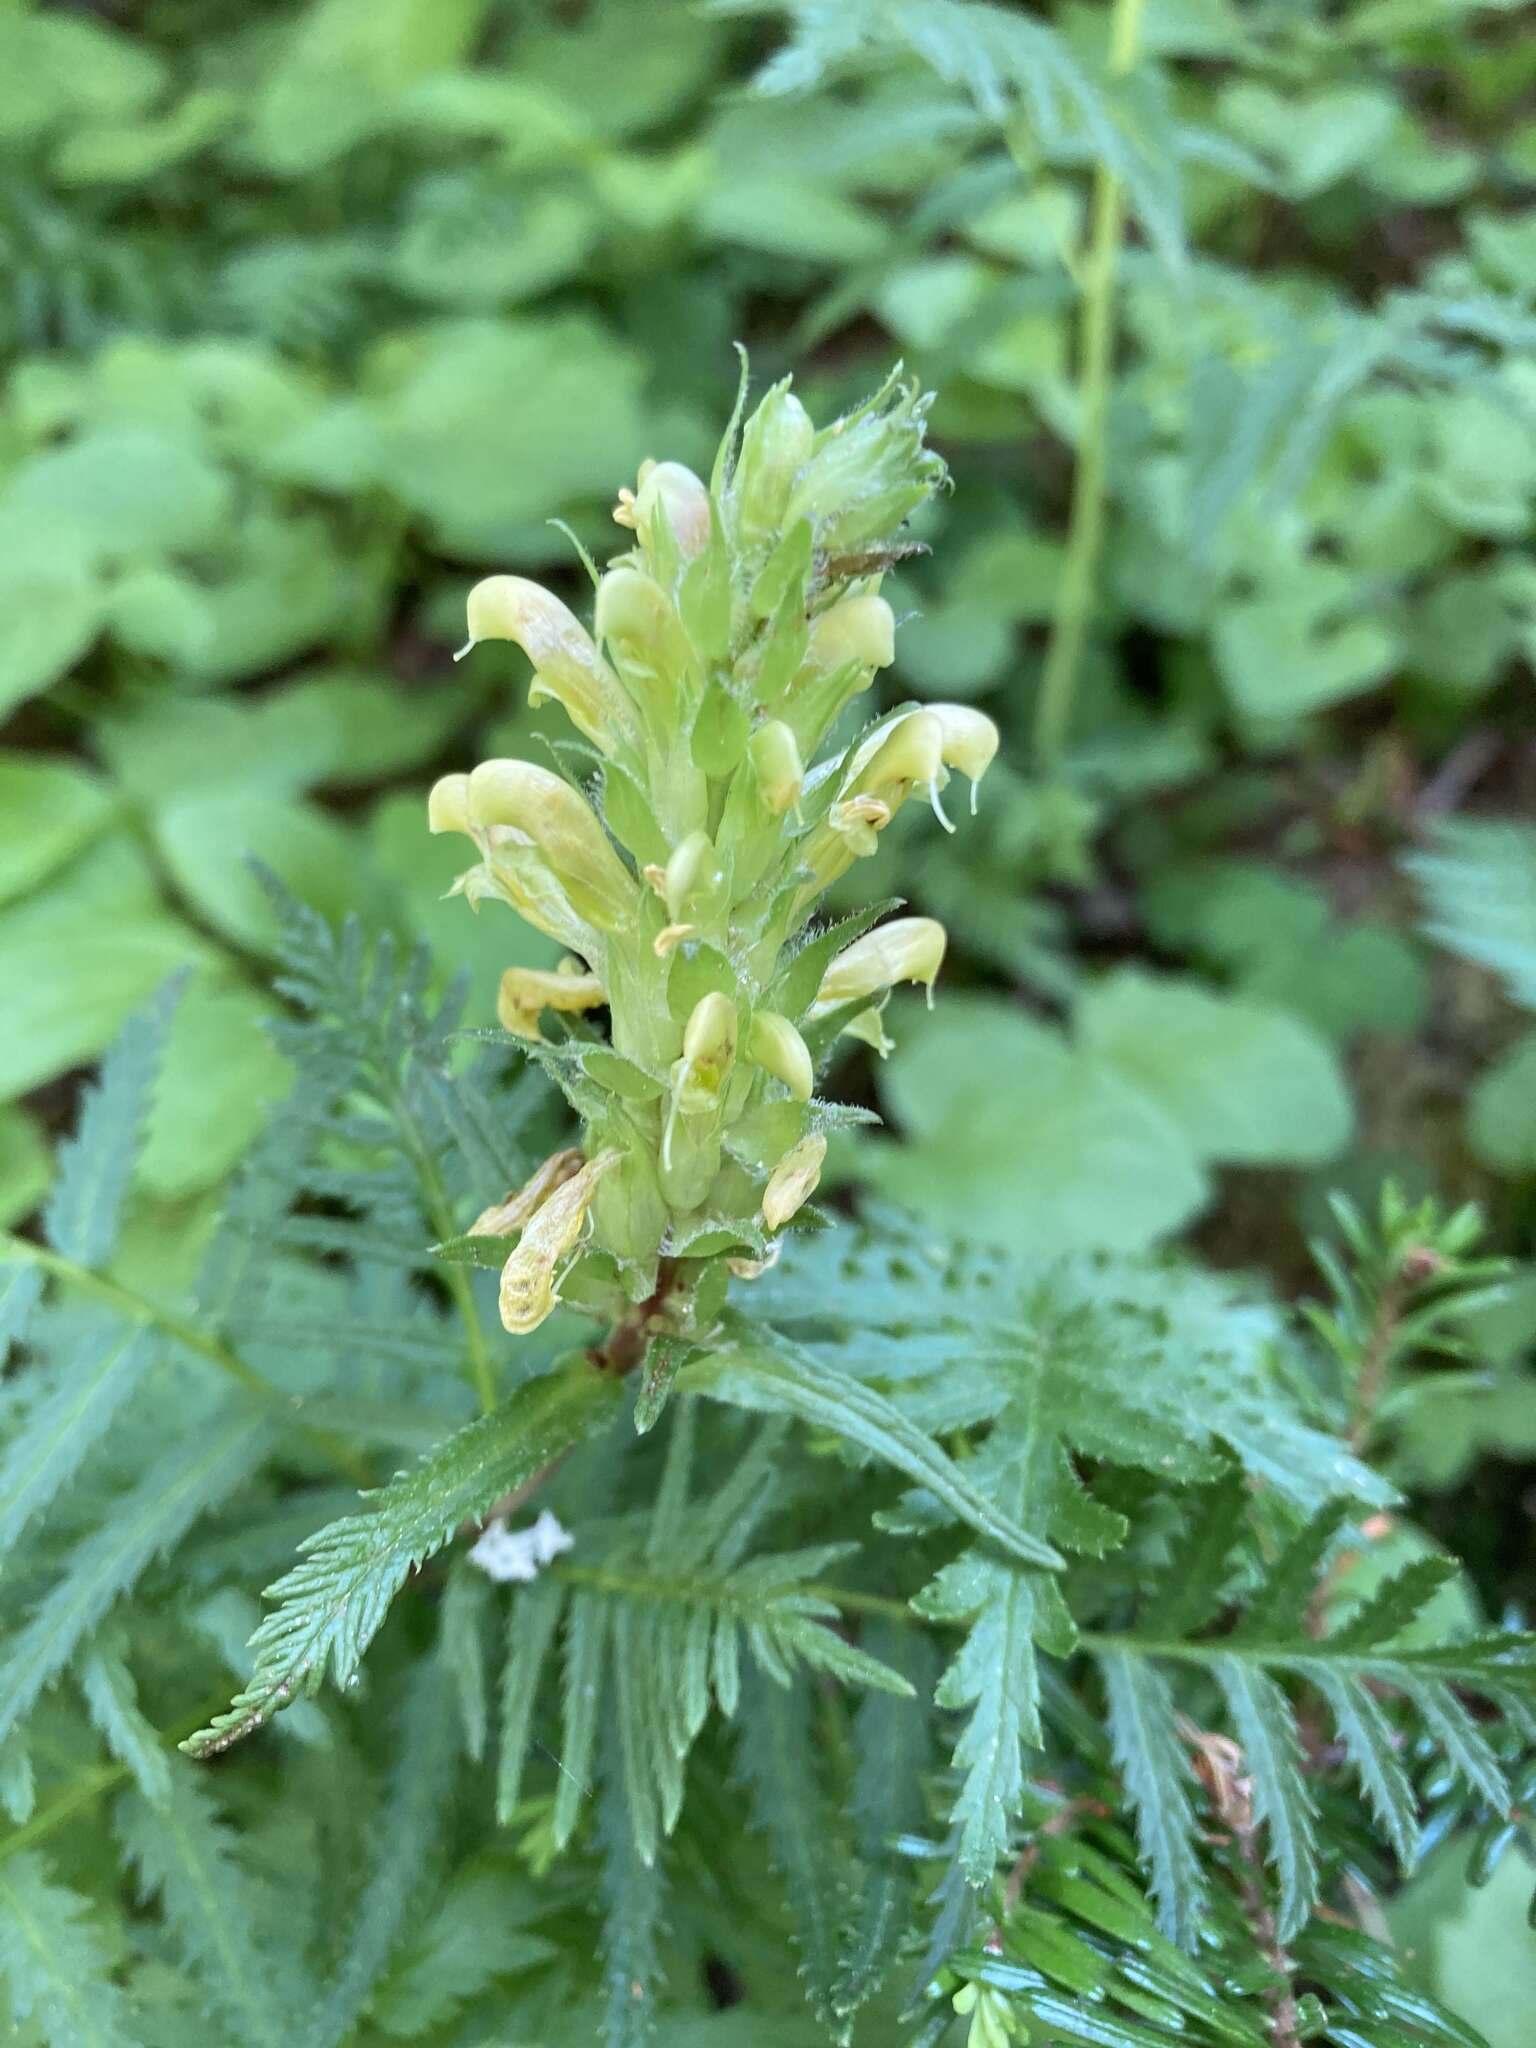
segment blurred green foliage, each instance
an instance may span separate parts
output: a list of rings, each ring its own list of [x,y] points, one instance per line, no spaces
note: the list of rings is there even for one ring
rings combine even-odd
[[[177,967],[191,970],[138,1178],[132,1244],[148,1281],[182,1266],[288,1070],[264,1034],[274,924],[249,856],[329,915],[348,909],[473,969],[472,1021],[488,1022],[496,974],[532,944],[511,919],[442,919],[453,853],[425,836],[421,796],[431,774],[540,734],[508,649],[451,668],[464,588],[487,567],[585,583],[572,539],[605,553],[613,493],[648,452],[705,461],[746,343],[757,384],[793,367],[817,411],[859,394],[899,353],[938,394],[932,424],[957,488],[916,530],[890,697],[968,698],[998,717],[1006,748],[973,833],[911,835],[881,854],[881,887],[948,921],[954,945],[936,1012],[892,1013],[896,1050],[865,1082],[904,1139],[845,1140],[841,1172],[946,1223],[1051,1249],[1141,1249],[1198,1220],[1213,1256],[1291,1281],[1324,1184],[1371,1196],[1385,1171],[1491,1211],[1498,1248],[1529,1262],[1536,1218],[1536,854],[1530,665],[1536,656],[1536,43],[1515,6],[1452,0],[1147,0],[1130,72],[1105,67],[1107,10],[874,0],[787,5],[479,0],[127,0],[120,7],[0,9],[0,693],[0,1223],[24,1219],[46,1191],[69,1079]],[[1077,352],[1095,166],[1121,180],[1129,222],[1118,268],[1119,344],[1104,426],[1107,520],[1065,752],[1043,762],[1031,741],[1086,421]],[[1487,1455],[1530,1456],[1536,1405],[1524,1373],[1536,1312],[1530,1265],[1480,1326],[1485,1379],[1405,1428],[1416,1471],[1451,1490]],[[1532,1561],[1527,1525],[1469,1547],[1492,1600]]]

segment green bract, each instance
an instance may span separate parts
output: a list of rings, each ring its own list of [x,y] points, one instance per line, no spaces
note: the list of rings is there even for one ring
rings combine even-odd
[[[868,918],[823,930],[812,923],[824,891],[867,853],[911,793],[923,792],[947,827],[939,796],[953,768],[975,783],[997,753],[994,723],[969,707],[939,704],[859,721],[846,715],[893,657],[895,620],[880,587],[903,521],[946,480],[943,461],[923,444],[926,400],[895,375],[861,408],[817,433],[785,381],[725,434],[709,487],[681,463],[647,462],[613,515],[635,538],[599,579],[591,633],[549,591],[512,575],[484,580],[468,597],[469,640],[513,639],[535,664],[531,699],[557,699],[587,744],[588,781],[518,760],[494,760],[438,781],[428,805],[432,830],[466,833],[480,855],[456,885],[472,905],[497,897],[571,950],[560,973],[509,968],[500,987],[502,1024],[535,1046],[585,1121],[584,1156],[479,1219],[483,1235],[524,1230],[503,1274],[502,1315],[509,1330],[534,1328],[561,1294],[616,1315],[639,1303],[687,1328],[708,1320],[723,1302],[727,1258],[758,1260],[814,1191],[837,1110],[814,1093],[841,1031],[883,1043],[876,1006],[896,981],[933,982],[945,945],[940,925],[904,918],[863,936]],[[578,1018],[607,1006],[607,1042]],[[561,1019],[561,1037],[543,1041],[544,1014]]]

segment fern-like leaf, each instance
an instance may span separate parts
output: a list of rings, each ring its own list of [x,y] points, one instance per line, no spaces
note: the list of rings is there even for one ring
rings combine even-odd
[[[295,1967],[274,1970],[271,1959],[259,1952],[251,1930],[258,1920],[254,1881],[240,1859],[233,1833],[217,1815],[205,1781],[183,1764],[174,1769],[170,1799],[152,1802],[134,1790],[120,1802],[116,1824],[124,1852],[138,1870],[145,1895],[159,1896],[173,1936],[207,1997],[240,2042],[255,2048],[279,2048],[293,2039],[294,2017],[285,2009],[295,1983]]]
[[[206,1432],[175,1443],[118,1499],[107,1503],[99,1524],[65,1556],[58,1580],[5,1647],[0,1672],[0,1739],[18,1724],[116,1598],[131,1587],[151,1561],[174,1547],[197,1517],[228,1496],[255,1469],[270,1445],[272,1432],[266,1417],[242,1406]]]
[[[518,1389],[499,1409],[462,1429],[411,1470],[366,1498],[361,1511],[329,1526],[304,1544],[302,1560],[267,1592],[276,1605],[251,1641],[257,1657],[251,1680],[226,1712],[182,1746],[195,1757],[215,1754],[262,1726],[291,1699],[315,1692],[329,1669],[340,1686],[350,1681],[406,1575],[449,1542],[462,1522],[485,1512],[500,1495],[528,1480],[613,1415],[619,1399],[618,1385],[579,1359]]]
[[[821,1771],[812,1731],[810,1690],[803,1680],[781,1687],[754,1672],[743,1689],[738,1764],[751,1792],[755,1821],[768,1840],[773,1861],[785,1879],[795,1942],[800,1954],[800,1972],[813,2009],[846,2042],[852,2027],[837,2014],[841,1987],[841,1936],[850,1890],[850,1862],[835,1825],[836,1817],[820,1788]]]
[[[837,1608],[812,1584],[848,1550],[840,1544],[741,1558],[765,1503],[779,1430],[771,1425],[713,1495],[691,1499],[688,1484],[693,1428],[692,1403],[678,1407],[666,1463],[652,1514],[578,1532],[575,1553],[511,1599],[503,1680],[497,1807],[506,1822],[520,1801],[542,1681],[558,1631],[565,1635],[562,1728],[551,1833],[562,1847],[579,1821],[592,1782],[599,1724],[610,1727],[623,1776],[622,1797],[642,1864],[651,1865],[681,1806],[686,1761],[713,1705],[728,1717],[737,1711],[743,1683],[742,1649],[773,1684],[788,1685],[800,1671],[823,1672],[848,1684],[906,1696],[909,1681],[831,1627]]]
[[[36,1853],[20,1853],[0,1863],[0,1972],[6,1981],[13,2018],[23,2026],[30,2022],[47,2048],[135,2048],[126,1998],[110,1979],[106,1958],[83,1897],[54,1881],[47,1865]]]
[[[135,1684],[120,1643],[109,1636],[98,1636],[81,1658],[78,1673],[80,1687],[92,1719],[114,1756],[127,1766],[141,1795],[153,1804],[164,1804],[171,1798],[173,1789],[171,1765],[159,1735],[140,1710]]]
[[[423,1885],[449,1812],[458,1754],[452,1699],[452,1676],[441,1650],[421,1663],[412,1675],[376,1846],[376,1858],[361,1887],[345,1946],[317,2011],[309,2018],[304,2039],[316,2048],[332,2048],[350,2037],[407,1925],[407,1912]]]
[[[114,1324],[85,1335],[62,1359],[38,1371],[43,1385],[0,1461],[0,1559],[9,1551],[29,1519],[42,1512],[79,1469],[86,1456],[134,1394],[154,1351],[150,1335]]]
[[[138,1156],[166,1037],[182,983],[180,976],[169,982],[149,1008],[128,1021],[84,1093],[75,1132],[59,1149],[59,1173],[44,1218],[46,1235],[57,1252],[92,1269],[106,1263],[115,1243],[124,1199]]]
[[[786,1340],[764,1341],[742,1328],[736,1337],[687,1369],[683,1381],[689,1389],[752,1411],[789,1414],[811,1425],[833,1431],[929,1490],[950,1513],[1019,1562],[1049,1569],[1059,1568],[1063,1560],[1054,1548],[1024,1528],[977,1489],[931,1437],[911,1423],[901,1410],[872,1388],[830,1370]]]
[[[662,1868],[640,1853],[643,1826],[628,1801],[631,1773],[616,1731],[610,1727],[606,1740],[597,1815],[602,1856],[604,2029],[605,2048],[640,2048],[655,2037],[655,1996],[659,1974],[658,1934],[661,1926],[664,1892]]]
[[[1194,1947],[1204,1900],[1204,1882],[1195,1845],[1197,1831],[1191,1771],[1178,1737],[1174,1701],[1163,1673],[1133,1656],[1110,1652],[1101,1658],[1115,1758],[1135,1815],[1139,1848],[1148,1869],[1160,1929],[1186,1949]]]
[[[1384,1697],[1430,1738],[1473,1796],[1499,1816],[1510,1808],[1505,1768],[1459,1694],[1478,1695],[1527,1722],[1536,1703],[1536,1635],[1493,1633],[1427,1646],[1415,1639],[1414,1624],[1444,1580],[1443,1560],[1418,1561],[1386,1581],[1369,1601],[1325,1634],[1305,1632],[1299,1560],[1308,1556],[1322,1569],[1321,1517],[1278,1558],[1272,1588],[1261,1586],[1239,1628],[1194,1640],[1135,1634],[1082,1639],[1101,1664],[1110,1703],[1111,1730],[1165,1926],[1187,1942],[1194,1928],[1196,1870],[1190,1846],[1193,1821],[1168,1672],[1195,1665],[1214,1678],[1226,1703],[1279,1882],[1281,1939],[1294,1937],[1314,1905],[1319,1882],[1315,1802],[1286,1682],[1311,1686],[1331,1712],[1338,1741],[1386,1838],[1406,1868],[1418,1849],[1415,1803]],[[1269,1633],[1254,1617],[1269,1617]]]

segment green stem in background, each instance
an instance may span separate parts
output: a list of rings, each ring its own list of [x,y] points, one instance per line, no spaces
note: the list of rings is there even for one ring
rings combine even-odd
[[[0,1257],[28,1263],[77,1293],[111,1307],[131,1322],[158,1329],[190,1351],[208,1361],[300,1431],[361,1487],[373,1485],[372,1473],[357,1453],[333,1432],[301,1420],[293,1412],[303,1398],[290,1395],[266,1379],[221,1340],[132,1289],[65,1256],[27,1240],[0,1231]]]
[[[438,1164],[420,1130],[402,1088],[391,1091],[390,1106],[420,1182],[429,1222],[439,1241],[453,1237],[458,1230]],[[472,1280],[467,1270],[454,1264],[445,1265],[441,1274],[463,1323],[469,1356],[470,1377],[483,1414],[489,1414],[498,1402],[493,1362],[475,1298]]]
[[[1054,767],[1065,745],[1079,673],[1104,528],[1107,423],[1114,336],[1114,284],[1124,226],[1124,198],[1121,180],[1102,158],[1095,169],[1090,240],[1083,276],[1079,361],[1079,437],[1064,558],[1036,707],[1034,739],[1037,765],[1048,771]],[[1108,69],[1112,78],[1127,74],[1135,64],[1143,0],[1112,0]]]
[[[131,1777],[131,1766],[120,1761],[93,1766],[76,1775],[52,1801],[38,1810],[24,1823],[0,1839],[0,1863],[36,1843]],[[162,1748],[173,1749],[224,1705],[228,1692],[221,1690],[204,1708],[175,1727],[158,1735]]]

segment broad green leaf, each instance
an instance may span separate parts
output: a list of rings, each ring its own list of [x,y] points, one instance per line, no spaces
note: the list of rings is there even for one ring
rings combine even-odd
[[[0,998],[0,1097],[18,1094],[99,1054],[131,1013],[154,994],[177,969],[211,961],[208,944],[164,910],[141,852],[126,836],[103,839],[62,872],[46,888],[0,912],[0,952],[7,966]]]
[[[176,884],[194,910],[224,936],[255,953],[271,952],[278,934],[275,914],[251,862],[265,863],[293,895],[334,918],[357,905],[359,859],[349,831],[329,815],[299,799],[258,792],[216,789],[205,794],[189,793],[176,797],[157,813],[155,824],[157,846]]]
[[[234,94],[217,88],[189,91],[174,108],[162,116],[76,131],[65,139],[52,156],[50,169],[66,186],[137,181],[150,178],[196,153],[233,123],[240,102]]]
[[[137,558],[193,549],[224,524],[232,501],[230,481],[190,439],[143,424],[102,427],[37,456],[15,474],[0,504],[0,518],[40,521],[61,517],[77,523],[95,548]]]
[[[163,1072],[149,1116],[146,1140],[137,1168],[139,1181],[157,1197],[174,1201],[212,1185],[229,1172],[267,1121],[273,1105],[285,1095],[292,1079],[289,1064],[273,1047],[266,1027],[272,1013],[269,1003],[248,990],[199,981],[183,997],[171,1025]]]
[[[1498,975],[1515,1002],[1536,1010],[1536,828],[1518,820],[1447,821],[1438,827],[1427,850],[1410,857],[1405,864],[1424,898],[1429,936]]]
[[[1365,86],[1308,93],[1287,92],[1245,81],[1224,91],[1218,101],[1223,124],[1275,164],[1282,188],[1293,198],[1311,198],[1368,162],[1385,141],[1398,117],[1398,104],[1390,92]]]
[[[855,1170],[887,1194],[950,1229],[984,1241],[1017,1243],[1039,1258],[1087,1246],[1138,1250],[1179,1225],[1203,1204],[1208,1188],[1194,1149],[1173,1117],[1101,1061],[1009,1004],[987,998],[949,995],[929,1015],[914,1004],[893,1007],[891,1028],[897,1047],[879,1074],[884,1103],[907,1135],[901,1146],[872,1143],[860,1147]]]
[[[631,473],[646,450],[638,406],[639,364],[584,317],[566,314],[555,319],[514,321],[464,320],[445,324],[423,336],[400,380],[375,401],[384,479],[404,502],[427,521],[447,553],[479,559],[514,549],[524,528],[584,498],[609,496],[616,478]],[[516,407],[503,403],[508,390],[520,393]]]
[[[1485,1163],[1511,1176],[1536,1174],[1536,1031],[1522,1036],[1474,1086],[1468,1106],[1468,1134],[1474,1150]]]
[[[850,201],[790,177],[780,178],[771,188],[757,181],[735,180],[726,169],[718,172],[699,208],[699,226],[713,240],[774,254],[831,263],[877,262],[888,246],[888,231],[878,217]]]
[[[304,786],[319,784],[349,787],[382,781],[433,758],[465,710],[452,692],[435,688],[411,690],[379,674],[342,668],[324,668],[308,672],[263,698],[255,713],[254,744],[294,762],[297,780]]]
[[[151,99],[164,81],[164,58],[144,39],[90,17],[29,11],[0,15],[0,72],[8,81],[0,133],[19,139],[45,130],[65,118],[109,118],[135,112]]]
[[[1344,571],[1319,565],[1270,594],[1246,601],[1226,600],[1214,625],[1213,650],[1221,677],[1239,713],[1257,720],[1291,719],[1331,707],[1385,681],[1399,657],[1398,642],[1389,628],[1372,617],[1361,617],[1353,600],[1354,582]]]
[[[0,716],[51,685],[88,651],[101,628],[104,608],[101,592],[80,563],[67,554],[49,570],[7,564],[0,568]],[[61,546],[67,550],[71,537],[66,526]]]
[[[43,881],[91,839],[105,829],[112,812],[111,794],[98,779],[64,757],[9,751],[0,755],[0,813],[6,824],[0,846],[0,903],[22,895]]]
[[[1254,1164],[1314,1164],[1335,1156],[1348,1141],[1352,1120],[1348,1091],[1333,1053],[1312,1031],[1284,1011],[1212,992],[1193,982],[1153,978],[1133,969],[1123,969],[1088,989],[1077,1012],[1082,1043],[1178,1124],[1198,1158]]]

